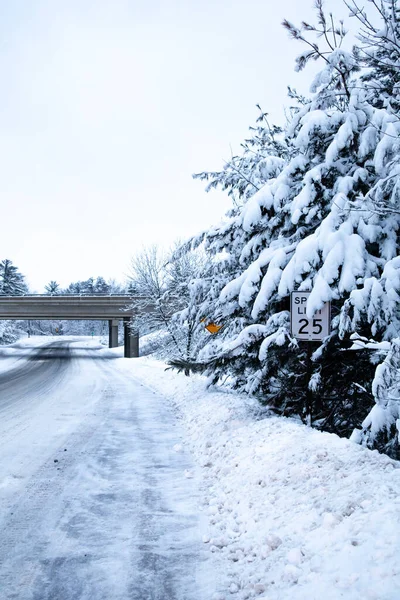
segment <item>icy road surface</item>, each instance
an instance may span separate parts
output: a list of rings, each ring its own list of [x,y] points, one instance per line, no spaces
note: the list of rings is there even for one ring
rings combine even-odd
[[[141,384],[127,373],[113,369],[113,359],[79,341],[57,342],[37,348],[14,347],[12,356],[0,359],[8,361],[6,370],[0,369],[0,599],[5,600],[207,600],[213,596],[213,581],[202,553],[202,523],[199,516],[198,497],[190,458],[181,450],[179,426],[163,398]]]

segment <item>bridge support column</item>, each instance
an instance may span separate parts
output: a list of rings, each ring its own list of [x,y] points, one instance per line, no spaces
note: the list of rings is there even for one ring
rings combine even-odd
[[[118,347],[118,325],[119,321],[117,320],[111,319],[113,320],[109,320],[109,348],[113,348]]]
[[[139,338],[138,331],[133,328],[132,318],[124,317],[124,358],[132,358],[139,357]]]

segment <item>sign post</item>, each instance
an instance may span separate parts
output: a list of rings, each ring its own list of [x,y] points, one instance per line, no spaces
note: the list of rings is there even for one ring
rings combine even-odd
[[[330,323],[331,319],[330,310],[330,302],[325,303],[321,309],[317,310],[315,314],[310,318],[306,314],[307,301],[311,292],[306,291],[304,292],[297,291],[291,293],[291,335],[297,339],[309,342],[320,341],[330,334]],[[312,423],[314,402],[313,392],[309,385],[313,370],[312,359],[312,343],[307,343],[306,371],[307,385],[305,392],[305,411],[307,424],[311,427]]]
[[[309,319],[306,313],[307,302],[310,292],[307,291],[303,292],[297,291],[291,293],[291,332],[292,336],[300,340],[309,341],[320,341],[330,334],[330,302],[328,302]]]

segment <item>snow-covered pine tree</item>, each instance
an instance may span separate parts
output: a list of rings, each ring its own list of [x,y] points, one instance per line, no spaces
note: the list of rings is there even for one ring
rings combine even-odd
[[[228,379],[234,387],[256,394],[283,414],[296,414],[322,428],[345,435],[351,432],[372,404],[372,399],[367,390],[373,375],[373,366],[366,351],[360,355],[343,351],[347,344],[343,338],[351,333],[339,328],[339,315],[351,292],[362,286],[365,279],[379,274],[382,258],[379,254],[375,227],[365,212],[365,196],[376,181],[374,154],[384,134],[378,130],[371,134],[370,124],[375,118],[375,109],[369,102],[362,80],[356,78],[359,67],[353,54],[341,48],[345,33],[342,23],[337,27],[324,16],[322,3],[317,1],[318,26],[303,23],[300,28],[284,23],[292,37],[307,44],[307,51],[297,59],[297,68],[301,70],[310,59],[322,59],[324,66],[311,85],[312,98],[293,118],[287,130],[290,145],[296,149],[284,168],[272,178],[233,215],[231,223],[213,230],[205,236],[207,250],[213,255],[224,252],[239,259],[238,275],[224,286],[218,297],[212,292],[208,304],[210,318],[224,323],[223,333],[201,354],[199,368],[205,370],[215,381]],[[306,344],[291,338],[288,313],[290,292],[297,289],[311,291],[306,313],[311,316],[329,300],[333,303],[332,334],[321,344],[314,344],[311,368],[306,358]],[[312,31],[327,40],[328,46],[323,52],[317,43],[304,37]]]
[[[96,278],[94,285],[94,293],[97,294],[110,294],[110,286],[105,280],[103,277],[100,276]]]
[[[0,295],[18,296],[27,293],[28,289],[27,285],[26,285],[24,276],[20,273],[17,267],[8,258],[0,262]]]
[[[16,341],[20,336],[21,332],[16,325],[14,321],[0,321],[0,344],[5,345],[10,344]]]
[[[45,287],[47,294],[52,295],[60,294],[61,292],[60,284],[58,284],[58,282],[54,280],[51,280]]]
[[[385,340],[392,341],[391,349],[383,364],[377,368],[372,388],[376,404],[362,424],[362,433],[355,436],[361,443],[385,452],[396,458],[400,458],[399,426],[400,406],[398,394],[393,392],[400,380],[399,342],[400,338],[400,258],[399,254],[400,210],[400,8],[398,0],[383,0],[370,4],[376,13],[368,14],[354,2],[347,4],[352,13],[362,24],[357,55],[366,68],[361,77],[368,101],[374,109],[364,136],[365,144],[373,155],[368,168],[375,173],[375,181],[363,198],[363,210],[370,228],[376,267],[351,294],[342,311],[342,329],[348,331],[362,328],[365,335],[378,341]]]
[[[8,258],[0,262],[0,295],[11,296],[17,296],[25,294],[28,292],[28,288],[25,282],[25,278],[20,272],[18,268]],[[0,344],[8,344],[17,340],[21,333],[15,321],[0,321]]]

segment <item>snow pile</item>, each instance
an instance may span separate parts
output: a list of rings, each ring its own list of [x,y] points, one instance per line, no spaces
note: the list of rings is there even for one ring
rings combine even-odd
[[[220,592],[214,600],[258,598],[265,600],[361,600],[399,600],[400,590],[400,464],[383,455],[365,449],[337,436],[312,430],[292,420],[264,415],[255,401],[239,395],[206,391],[204,378],[196,377],[187,378],[166,369],[162,363],[143,358],[117,361],[121,370],[129,371],[143,383],[170,398],[188,432],[187,443],[203,471],[204,511],[208,516],[209,530],[204,542],[213,554],[221,574]]]

